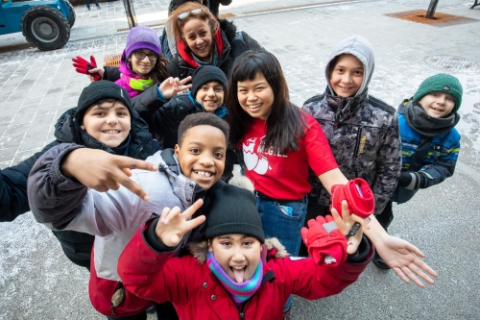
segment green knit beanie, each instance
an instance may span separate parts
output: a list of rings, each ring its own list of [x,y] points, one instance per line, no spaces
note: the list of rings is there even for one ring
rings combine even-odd
[[[453,112],[457,112],[461,104],[462,100],[463,88],[459,81],[456,77],[446,74],[441,73],[430,77],[424,80],[421,84],[419,88],[413,97],[413,101],[419,101],[425,96],[433,92],[439,92],[449,94],[452,96],[455,101]]]

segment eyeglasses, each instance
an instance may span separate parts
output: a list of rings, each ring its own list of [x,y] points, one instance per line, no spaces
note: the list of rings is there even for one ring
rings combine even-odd
[[[197,15],[203,11],[203,8],[197,8],[190,11],[183,12],[177,15],[178,20],[182,20],[186,18],[191,14]]]
[[[147,56],[148,56],[148,59],[152,62],[156,61],[158,59],[158,55],[155,53],[150,53],[146,54],[146,53],[142,51],[138,51],[137,50],[133,51],[133,54],[137,59],[142,60]]]

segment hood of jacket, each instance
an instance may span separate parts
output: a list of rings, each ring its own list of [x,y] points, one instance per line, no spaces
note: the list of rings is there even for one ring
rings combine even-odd
[[[80,127],[74,116],[75,114],[76,108],[71,108],[62,114],[55,125],[55,137],[59,142],[66,143],[74,143],[86,146],[88,148],[105,150],[110,153],[115,153],[112,149],[103,143],[98,141],[89,135],[83,130]],[[141,118],[135,110],[132,110],[131,117],[130,146],[129,145],[128,156],[138,158],[140,153],[146,145],[148,145],[153,148],[146,153],[146,156],[153,154],[153,153],[161,148],[154,140],[148,130],[148,126],[145,121]]]
[[[343,54],[351,54],[361,61],[363,65],[364,71],[363,81],[361,86],[354,97],[358,97],[365,93],[371,80],[374,69],[374,56],[373,49],[368,41],[364,38],[357,35],[348,38],[342,41],[335,46],[328,60],[325,71],[325,74],[328,85],[328,90],[333,96],[334,92],[330,85],[330,80],[329,70],[331,70],[331,64],[336,57]]]

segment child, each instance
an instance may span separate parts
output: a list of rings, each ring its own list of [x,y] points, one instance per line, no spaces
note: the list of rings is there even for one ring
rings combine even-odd
[[[72,59],[76,68],[77,72],[87,74],[92,81],[102,79],[112,81],[121,86],[126,90],[131,98],[141,94],[150,87],[161,83],[168,78],[167,61],[161,54],[161,47],[159,39],[155,31],[151,28],[144,26],[138,26],[130,29],[126,41],[126,45],[120,60],[120,68],[112,67],[101,68],[96,66],[95,60],[91,56],[91,63],[80,57],[76,57]],[[95,78],[92,76],[99,74]]]
[[[92,83],[83,89],[76,108],[68,109],[59,119],[55,127],[55,136],[58,143],[75,143],[93,149],[101,149],[113,154],[123,155],[142,160],[160,150],[160,144],[149,134],[147,124],[142,120],[133,108],[127,93],[124,89],[112,82],[102,80]],[[74,231],[52,231],[60,242],[65,255],[74,263],[90,270],[90,260],[94,239],[93,235]]]
[[[304,103],[303,108],[306,112],[316,119],[321,126],[342,173],[349,179],[360,177],[366,180],[370,186],[375,196],[375,214],[381,213],[394,191],[400,171],[401,163],[401,152],[398,122],[394,108],[368,94],[368,87],[374,71],[374,62],[373,49],[366,39],[359,36],[353,36],[337,44],[330,55],[325,71],[326,79],[328,84],[324,94],[314,96]],[[314,218],[320,214],[327,215],[329,211],[330,197],[329,190],[321,185],[316,177],[312,173],[310,181],[313,187],[308,200],[308,208],[307,220]],[[303,255],[307,252],[302,250]]]
[[[310,300],[318,299],[339,293],[346,287],[357,280],[360,274],[366,267],[374,251],[365,236],[355,254],[347,257],[347,240],[330,217],[326,221],[323,217],[309,222],[309,229],[302,230],[302,237],[308,242],[313,258],[291,260],[277,239],[265,239],[260,218],[256,207],[256,200],[251,191],[229,185],[215,191],[215,200],[211,207],[206,223],[206,241],[188,244],[192,255],[173,257],[174,252],[184,234],[205,220],[205,216],[189,219],[201,204],[197,203],[180,214],[180,208],[165,209],[159,219],[147,222],[134,236],[120,257],[118,271],[124,285],[138,296],[158,302],[172,301],[181,319],[281,319],[283,306],[291,293]],[[335,262],[328,264],[324,258],[325,254],[335,252]],[[348,217],[348,210],[345,204],[343,218]],[[343,224],[341,218],[336,215],[336,220]]]
[[[320,126],[315,119],[289,101],[288,88],[279,63],[274,55],[264,50],[246,52],[236,60],[229,79],[229,89],[226,106],[229,112],[228,119],[231,129],[231,144],[243,151],[243,159],[246,169],[246,175],[253,183],[257,200],[257,208],[261,216],[264,233],[268,237],[277,237],[291,255],[297,255],[301,240],[299,233],[305,219],[307,204],[306,194],[310,192],[311,187],[308,181],[308,171],[310,166],[326,190],[330,191],[335,184],[345,185],[348,181],[339,169]],[[380,255],[392,262],[396,260],[390,254],[402,256],[402,251],[378,224],[375,218],[370,216],[370,230],[364,229],[365,234],[370,237]],[[415,250],[405,254],[426,268],[425,264],[416,257],[419,251]],[[398,268],[397,273],[403,280],[407,279]],[[436,275],[429,267],[429,274]],[[417,286],[422,284],[413,278]]]
[[[386,231],[393,219],[392,202],[404,203],[410,200],[419,189],[427,188],[440,183],[453,175],[460,148],[460,135],[455,128],[460,119],[458,112],[462,99],[463,88],[457,78],[447,74],[437,74],[424,80],[413,97],[404,101],[398,108],[398,118],[400,129],[402,145],[402,171],[396,188],[392,198],[383,211],[377,218]],[[375,256],[374,263],[382,269],[390,269],[379,256]]]
[[[227,79],[222,70],[217,67],[207,65],[199,68],[194,72],[191,88],[187,95],[177,95],[173,97],[168,101],[164,98],[166,94],[162,94],[163,98],[156,96],[143,95],[137,98],[134,105],[139,114],[148,124],[152,132],[157,135],[165,148],[173,148],[177,143],[177,133],[180,122],[188,115],[193,113],[204,112],[213,113],[221,118],[225,117],[227,113],[224,103],[224,98],[227,87]]]
[[[225,185],[219,181],[224,169],[224,161],[229,128],[225,121],[210,113],[201,113],[187,116],[179,127],[179,143],[175,146],[175,150],[169,149],[156,153],[146,160],[159,166],[157,167],[139,160],[110,155],[100,150],[86,149],[74,144],[63,144],[51,149],[40,158],[32,169],[29,179],[28,194],[33,214],[38,221],[55,230],[73,230],[95,235],[89,286],[90,300],[97,311],[114,319],[131,316],[137,319],[146,319],[145,310],[154,303],[125,292],[117,273],[117,262],[120,254],[137,229],[146,221],[167,207],[175,207],[186,208],[198,199],[203,198],[206,204],[199,213],[208,212],[212,191]],[[188,240],[197,239],[204,237],[204,230],[200,227],[190,233]],[[98,192],[86,187],[93,187],[98,190],[108,192]],[[147,170],[129,170],[129,168],[139,168]],[[136,192],[140,197],[130,192],[127,188]]]

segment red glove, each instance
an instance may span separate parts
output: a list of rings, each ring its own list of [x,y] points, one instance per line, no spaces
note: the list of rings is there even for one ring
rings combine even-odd
[[[341,217],[342,215],[342,208],[341,204],[343,200],[347,201],[350,212],[364,219],[374,213],[375,205],[375,199],[372,190],[366,181],[360,177],[355,179],[351,180],[345,185],[341,184],[333,185],[331,189],[331,204],[330,208],[335,208]]]
[[[92,69],[97,67],[96,61],[94,57],[90,55],[90,62],[79,56],[75,56],[77,57],[72,58],[73,64],[74,69],[75,68],[76,72],[84,74],[93,76],[94,80],[94,81],[98,81],[102,79],[101,75],[98,73],[89,73],[88,71]]]
[[[308,230],[305,226],[301,230],[301,236],[308,250],[309,255],[313,258],[316,264],[321,265],[325,263],[332,266],[336,266],[346,261],[348,255],[347,252],[347,239],[338,229],[336,224],[332,216],[328,215],[326,217],[318,216],[316,220],[312,219],[308,221]]]

